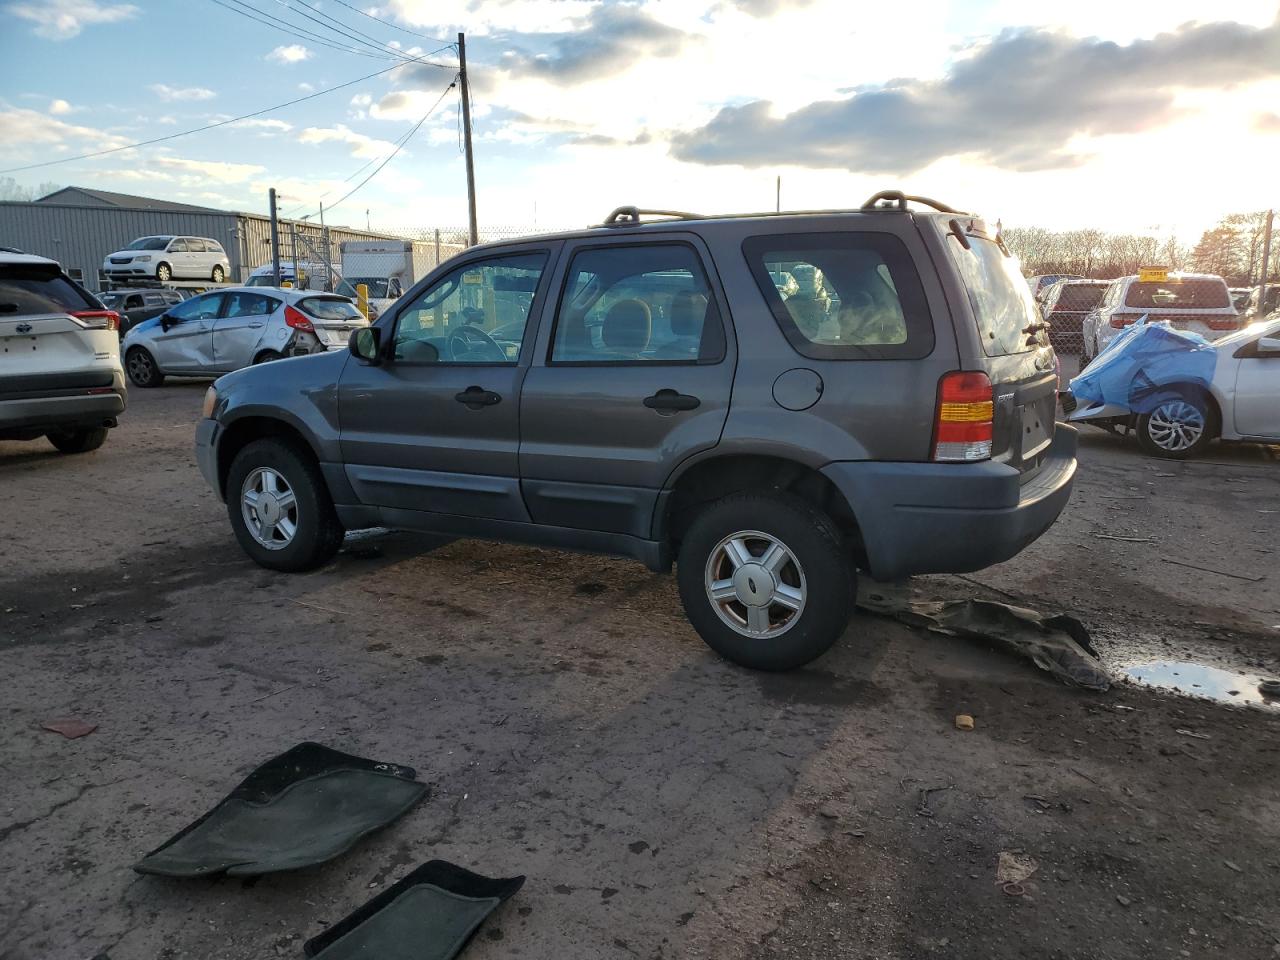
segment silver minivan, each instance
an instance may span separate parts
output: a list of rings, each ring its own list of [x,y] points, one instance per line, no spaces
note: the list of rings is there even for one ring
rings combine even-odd
[[[226,253],[219,242],[210,238],[160,235],[139,238],[124,248],[110,254],[105,258],[102,270],[112,280],[153,279],[162,283],[175,279],[211,280],[216,283],[224,282],[230,271],[230,263]]]

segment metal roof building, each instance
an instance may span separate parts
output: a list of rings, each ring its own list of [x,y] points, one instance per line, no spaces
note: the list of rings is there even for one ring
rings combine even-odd
[[[0,202],[0,244],[58,260],[70,274],[93,288],[99,287],[99,273],[104,257],[140,237],[155,235],[188,235],[217,240],[224,248],[232,265],[229,280],[242,283],[252,269],[270,261],[270,219],[260,214],[231,211],[81,187],[69,186],[32,202]],[[291,254],[291,231],[308,240],[318,251],[324,244],[324,232],[318,224],[282,219],[280,223],[281,258],[287,260]],[[330,226],[327,231],[332,260],[337,264],[341,241],[395,239],[387,234]]]

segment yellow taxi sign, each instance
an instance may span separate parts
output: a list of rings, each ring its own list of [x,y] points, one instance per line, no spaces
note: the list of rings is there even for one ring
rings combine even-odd
[[[483,276],[479,271],[465,272],[462,277],[462,281],[464,284],[479,285],[483,283]]]
[[[1165,267],[1139,267],[1138,281],[1144,283],[1151,282],[1160,283],[1167,282],[1169,278],[1169,270]]]

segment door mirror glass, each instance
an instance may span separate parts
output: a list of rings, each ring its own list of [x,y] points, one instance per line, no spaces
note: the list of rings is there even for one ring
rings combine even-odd
[[[351,334],[348,345],[351,353],[359,359],[372,364],[376,364],[380,361],[381,331],[378,327],[362,327]]]

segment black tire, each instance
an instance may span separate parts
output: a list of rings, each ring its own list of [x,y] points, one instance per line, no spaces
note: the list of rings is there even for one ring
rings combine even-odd
[[[273,350],[265,350],[254,357],[253,362],[254,365],[276,361],[284,358],[282,354]]]
[[[225,278],[225,273],[224,268],[220,265],[215,265],[213,268],[211,278],[213,283],[222,283]]]
[[[141,388],[149,388],[158,387],[163,384],[165,376],[159,368],[151,354],[144,348],[135,346],[128,350],[125,357],[125,367],[130,380],[133,384]]]
[[[76,454],[88,452],[95,450],[102,446],[108,434],[108,427],[93,427],[66,431],[50,432],[47,437],[54,447],[61,452],[67,454]]]
[[[1140,446],[1150,456],[1166,459],[1183,460],[1200,455],[1218,434],[1219,426],[1215,409],[1202,392],[1195,389],[1185,389],[1180,395],[1164,398],[1149,412],[1138,417],[1136,430]],[[1186,435],[1179,437],[1168,429],[1168,424],[1173,421],[1189,424],[1192,430],[1197,426],[1197,417],[1199,433],[1193,441],[1184,446],[1177,446],[1187,440]],[[1187,408],[1194,413],[1186,413]],[[1180,421],[1178,414],[1184,415]]]
[[[678,585],[686,616],[705,642],[721,656],[742,666],[758,670],[779,671],[801,667],[825,653],[845,631],[853,612],[856,593],[855,574],[840,531],[828,516],[797,497],[786,494],[739,494],[708,505],[695,519],[680,544],[677,572]],[[803,575],[806,589],[804,605],[785,631],[768,636],[749,636],[728,625],[711,599],[706,584],[709,565],[723,540],[740,531],[755,531],[777,540],[790,552]],[[769,608],[769,623],[775,608]]]
[[[288,572],[305,571],[324,564],[336,554],[342,544],[344,533],[322,475],[311,451],[281,438],[264,438],[249,443],[235,457],[229,471],[226,484],[226,502],[232,529],[242,548],[255,562],[266,568]],[[260,544],[247,525],[242,504],[242,494],[246,479],[258,468],[268,468],[282,477],[296,497],[296,529],[291,541],[276,550]]]
[[[156,266],[156,280],[162,283],[168,283],[172,278],[172,270],[169,264],[162,262]]]

